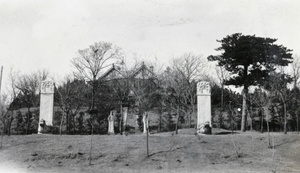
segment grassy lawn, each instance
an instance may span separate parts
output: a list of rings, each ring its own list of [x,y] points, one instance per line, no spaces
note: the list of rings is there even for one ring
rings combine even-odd
[[[231,133],[217,133],[215,129],[214,135],[194,135],[194,130],[182,130],[178,135],[174,135],[170,132],[166,133],[151,134],[149,137],[149,158],[146,154],[146,135],[130,135],[126,136],[116,135],[92,135],[94,136],[49,135],[4,136],[3,147],[0,151],[0,172],[88,172],[300,172],[300,144],[299,135],[295,133],[289,133],[285,135],[282,133],[271,133],[275,148],[268,148],[268,139],[267,133],[250,132],[230,134]],[[89,164],[89,154],[91,138],[93,142],[91,166]]]

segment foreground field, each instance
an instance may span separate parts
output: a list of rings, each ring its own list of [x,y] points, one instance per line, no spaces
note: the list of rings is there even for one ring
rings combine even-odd
[[[274,143],[275,149],[268,148],[267,133],[248,132],[240,134],[215,133],[215,135],[201,136],[194,135],[192,130],[186,130],[177,135],[173,135],[169,133],[154,134],[149,136],[149,157],[147,157],[146,150],[146,136],[142,135],[131,135],[127,136],[113,135],[76,136],[42,135],[14,136],[4,136],[3,147],[0,151],[0,172],[73,172],[177,172],[300,172],[300,144],[299,135],[295,133],[291,133],[284,135],[281,133],[270,133]],[[89,165],[89,153],[91,138],[93,144],[91,165]]]

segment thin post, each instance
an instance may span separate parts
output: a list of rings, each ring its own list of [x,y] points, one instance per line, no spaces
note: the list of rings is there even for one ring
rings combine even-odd
[[[93,130],[93,125],[91,120],[88,120],[88,122],[89,122],[91,126],[91,130],[90,143],[89,159],[89,165],[92,165],[92,162],[91,164],[92,160],[92,156],[93,142],[93,132],[94,128]]]
[[[149,128],[147,126],[147,157],[149,157],[149,147],[148,134]]]
[[[149,136],[148,133],[149,133],[148,118],[148,114],[147,111],[145,117],[146,115],[146,122],[145,120],[146,128],[146,141],[147,145],[146,143],[147,151],[147,157],[149,157],[149,138],[148,140]]]
[[[91,137],[90,143],[90,147],[89,160],[89,165],[92,165],[91,161],[92,163],[92,156],[93,142],[93,125],[92,127],[92,133],[90,139]]]
[[[3,70],[3,66],[1,66],[0,82],[0,110],[2,114],[2,109],[1,96],[1,92],[2,78]],[[3,141],[4,131],[4,125],[3,123],[1,138],[1,143],[0,148],[2,148]]]
[[[262,109],[263,108],[260,108],[261,114],[261,133],[263,133],[264,132],[263,127],[264,115]]]
[[[175,133],[178,134],[178,122],[179,118],[180,114],[179,116],[180,112],[180,106],[177,106],[177,113],[176,120]]]
[[[123,110],[122,103],[121,101],[120,103],[120,114],[119,125],[119,129],[120,135],[122,135],[123,123],[123,113],[122,108]]]
[[[1,66],[1,70],[0,79],[0,95],[1,97],[1,92],[2,78],[3,70],[3,66]],[[1,105],[1,101],[0,99],[0,103]]]
[[[297,113],[297,134],[299,134],[299,113]]]
[[[233,112],[231,108],[231,101],[229,101],[229,105],[230,115],[230,122],[231,130],[231,134],[233,134],[233,124],[232,120],[233,116]]]

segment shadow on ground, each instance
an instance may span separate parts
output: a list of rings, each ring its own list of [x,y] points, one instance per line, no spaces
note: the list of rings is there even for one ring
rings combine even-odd
[[[212,134],[213,135],[223,135],[236,134],[240,134],[236,132],[217,132]]]

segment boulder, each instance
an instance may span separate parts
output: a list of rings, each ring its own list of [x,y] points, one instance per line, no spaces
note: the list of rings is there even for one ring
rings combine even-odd
[[[209,122],[205,122],[204,124],[200,124],[197,128],[197,133],[200,134],[212,134],[212,128],[210,126]]]

